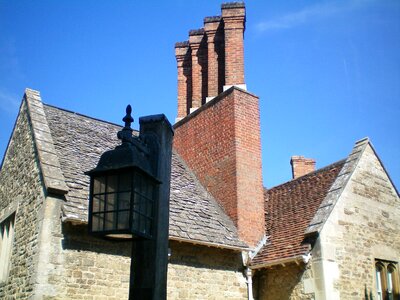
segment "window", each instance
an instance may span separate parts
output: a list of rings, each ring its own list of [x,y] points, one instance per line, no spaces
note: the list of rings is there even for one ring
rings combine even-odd
[[[12,246],[14,231],[15,212],[8,217],[0,223],[0,283],[6,281],[8,275],[10,264]]]
[[[400,300],[399,283],[399,274],[398,267],[397,263],[393,262],[380,260],[376,260],[375,266],[376,274],[376,280],[377,300]]]

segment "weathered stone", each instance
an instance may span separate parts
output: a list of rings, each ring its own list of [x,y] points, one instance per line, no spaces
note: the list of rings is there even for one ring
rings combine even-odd
[[[37,225],[41,217],[44,197],[39,168],[37,162],[32,130],[29,123],[26,102],[23,102],[21,106],[15,129],[5,156],[0,175],[0,216],[14,212],[18,210],[15,219],[15,227],[14,244],[18,244],[18,247],[13,247],[13,251],[11,255],[11,265],[9,275],[7,281],[0,285],[0,298],[10,295],[18,295],[18,299],[26,299],[32,296],[35,273],[27,270],[34,270],[37,263],[38,247],[37,243],[32,242],[38,239],[39,229]]]

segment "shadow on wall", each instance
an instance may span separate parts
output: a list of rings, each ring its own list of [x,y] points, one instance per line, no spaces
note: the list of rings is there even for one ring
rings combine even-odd
[[[368,294],[367,284],[365,284],[365,300],[371,300],[375,299],[373,298],[372,289]]]
[[[197,245],[195,248],[190,244],[173,241],[170,241],[170,247],[171,251],[170,264],[196,268],[204,268],[208,270],[216,270],[231,271],[243,273],[244,267],[243,268],[241,253],[236,251],[229,250]]]
[[[123,256],[130,257],[131,253],[131,241],[109,240],[94,237],[88,234],[88,229],[87,225],[73,225],[69,223],[63,223],[62,230],[63,236],[62,243],[62,247],[64,250],[87,251],[99,253],[103,254]]]
[[[303,264],[298,265],[294,264],[291,264],[284,267],[280,266],[276,266],[258,271],[255,276],[254,280],[258,287],[258,292],[257,299],[264,300],[291,299],[300,299],[309,300],[314,299],[314,293],[309,293],[305,294],[302,283],[302,278],[306,278],[307,274],[306,270]]]

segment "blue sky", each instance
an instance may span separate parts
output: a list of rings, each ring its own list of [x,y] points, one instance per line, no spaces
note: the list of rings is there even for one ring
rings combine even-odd
[[[246,1],[247,19],[245,37],[245,73],[248,90],[260,97],[264,184],[269,187],[291,180],[290,155],[302,155],[317,159],[317,167],[322,167],[347,156],[358,139],[368,136],[398,188],[400,184],[400,38],[400,2],[395,0],[348,0],[344,1]],[[25,87],[39,90],[45,103],[120,124],[127,104],[132,104],[135,119],[144,115],[163,113],[174,123],[176,115],[176,64],[174,54],[174,42],[186,40],[189,29],[201,28],[203,17],[220,14],[220,1],[181,0],[177,1],[0,1],[0,158],[2,157],[11,134]]]

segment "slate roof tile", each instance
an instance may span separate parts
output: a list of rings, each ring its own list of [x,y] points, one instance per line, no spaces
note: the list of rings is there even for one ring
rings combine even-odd
[[[95,167],[102,153],[113,148],[121,142],[117,138],[117,133],[121,128],[120,126],[47,105],[43,105],[57,154],[69,191],[65,196],[66,200],[63,206],[63,219],[75,222],[87,222],[89,178],[83,173]],[[170,202],[170,238],[200,242],[211,243],[217,245],[246,248],[245,244],[239,240],[236,228],[231,220],[224,212],[213,197],[204,189],[193,174],[177,154],[173,153],[172,160]]]

